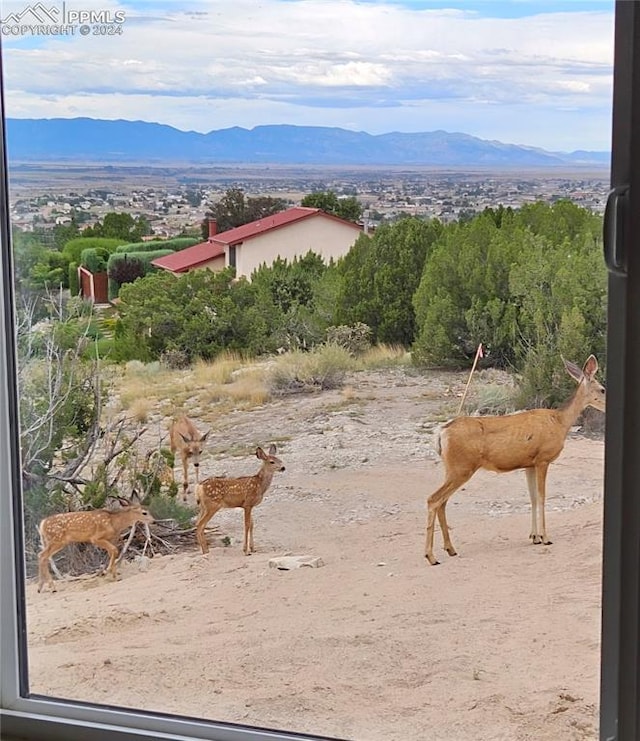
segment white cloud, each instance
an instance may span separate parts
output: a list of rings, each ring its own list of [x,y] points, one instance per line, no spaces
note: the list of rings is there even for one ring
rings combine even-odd
[[[251,126],[262,123],[295,123],[337,125],[371,131],[447,129],[477,134],[494,125],[499,131],[487,137],[541,146],[563,139],[563,132],[556,130],[559,116],[580,140],[575,147],[608,148],[609,142],[613,46],[613,13],[586,12],[543,14],[522,18],[490,18],[464,11],[418,10],[396,4],[355,2],[351,0],[214,0],[190,3],[185,11],[180,4],[147,5],[144,12],[125,5],[127,16],[122,36],[24,40],[3,39],[8,112],[10,116],[55,116],[88,115],[98,117],[155,120],[184,128],[204,131],[229,125]],[[584,125],[581,117],[595,115],[603,130]],[[540,116],[545,112],[552,114],[549,127]],[[474,124],[473,128],[456,125],[460,119]],[[105,7],[96,0],[82,5]],[[9,2],[9,10],[25,5]]]

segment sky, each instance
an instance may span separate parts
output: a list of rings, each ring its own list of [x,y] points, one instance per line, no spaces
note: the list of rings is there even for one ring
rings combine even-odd
[[[373,134],[443,130],[553,151],[610,150],[614,1],[590,0],[205,0],[116,2],[112,0],[50,0],[29,2],[0,2],[6,115],[17,118],[87,117],[151,121],[202,133],[235,126],[247,128],[268,124],[339,127]],[[55,36],[34,32],[14,35],[6,26],[9,14],[22,14],[22,22],[33,25],[38,4],[59,18],[63,10],[123,11],[120,34],[81,36],[78,24],[73,35]]]

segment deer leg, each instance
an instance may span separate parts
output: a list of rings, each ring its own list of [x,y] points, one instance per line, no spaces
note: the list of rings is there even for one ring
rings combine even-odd
[[[552,544],[547,535],[546,529],[545,510],[546,486],[546,478],[548,470],[548,464],[543,464],[536,467],[536,476],[538,496],[538,503],[541,527],[541,544],[548,545]]]
[[[105,574],[110,574],[114,582],[117,578],[116,567],[116,562],[118,554],[118,549],[114,544],[104,538],[103,540],[98,540],[93,543],[94,545],[103,549],[107,552],[110,558],[109,563],[105,571]]]
[[[540,544],[542,541],[538,528],[537,521],[538,499],[538,494],[536,478],[536,468],[527,468],[525,471],[531,506],[531,530],[529,538],[532,540],[533,544]]]
[[[217,511],[221,508],[221,504],[215,503],[211,508],[201,507],[200,513],[196,525],[196,537],[202,551],[202,555],[206,555],[208,553],[209,549],[206,537],[204,531],[207,524]]]
[[[444,547],[449,556],[456,556],[457,553],[451,541],[449,530],[446,518],[446,506],[448,498],[443,501],[441,506],[437,510],[438,519],[444,542]]]
[[[49,545],[40,552],[39,557],[39,575],[37,592],[41,592],[44,584],[50,584],[52,593],[53,592],[57,591],[49,566],[49,559],[64,547]]]
[[[425,556],[431,565],[439,565],[433,553],[433,547],[436,513],[442,530],[443,518],[445,523],[446,533],[443,528],[443,536],[445,539],[445,547],[450,548],[454,551],[453,556],[455,553],[449,537],[446,516],[440,515],[439,511],[446,503],[449,497],[473,475],[474,471],[470,471],[453,476],[448,475],[443,485],[430,496],[427,501],[428,514],[427,519],[426,533]]]
[[[188,458],[185,454],[183,457],[182,455],[183,475],[183,501],[186,502],[187,500],[187,496],[189,484],[188,479]]]
[[[244,507],[244,529],[245,533],[244,538],[244,551],[245,555],[251,555],[254,549],[253,546],[253,530],[252,507]]]

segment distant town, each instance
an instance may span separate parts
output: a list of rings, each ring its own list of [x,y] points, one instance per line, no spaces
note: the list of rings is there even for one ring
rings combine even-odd
[[[609,188],[609,169],[488,172],[436,171],[423,168],[296,166],[258,166],[196,167],[96,166],[19,164],[9,168],[11,223],[22,231],[44,230],[75,221],[81,229],[99,222],[109,212],[123,212],[146,217],[152,229],[152,236],[165,238],[187,233],[197,233],[208,210],[229,188],[239,188],[249,197],[269,195],[295,205],[308,193],[332,190],[339,196],[356,196],[363,206],[365,230],[406,215],[450,221],[471,217],[488,207],[518,207],[538,200],[549,202],[565,199],[596,213],[603,213]]]

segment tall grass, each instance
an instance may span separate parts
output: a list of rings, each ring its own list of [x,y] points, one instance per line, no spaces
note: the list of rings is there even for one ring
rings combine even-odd
[[[361,369],[365,370],[410,365],[411,361],[411,356],[403,346],[380,344],[371,347],[358,357],[358,364]]]
[[[347,372],[355,370],[358,362],[351,356],[347,350],[335,344],[327,344],[318,347],[310,352],[295,351],[279,357],[269,372],[267,382],[273,393],[281,394],[320,390],[326,390],[339,388],[343,385]]]
[[[141,422],[154,407],[162,407],[163,413],[171,413],[175,408],[220,405],[240,405],[247,406],[264,404],[274,395],[342,388],[349,372],[408,365],[409,354],[401,347],[381,345],[371,348],[356,358],[338,344],[327,343],[307,352],[298,350],[264,361],[243,358],[238,353],[226,352],[210,362],[198,361],[192,368],[181,370],[170,370],[157,363],[127,362],[116,385],[120,398],[122,408],[127,409]]]
[[[237,353],[229,351],[223,353],[218,356],[211,362],[199,361],[194,365],[193,372],[194,378],[198,383],[205,384],[215,384],[219,385],[231,383],[235,372],[245,366],[247,362]]]

